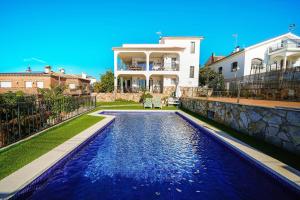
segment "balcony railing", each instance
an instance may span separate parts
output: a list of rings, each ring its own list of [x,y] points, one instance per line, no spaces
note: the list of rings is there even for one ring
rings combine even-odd
[[[171,63],[157,64],[150,64],[150,70],[153,71],[179,71],[179,64],[174,62],[175,63]]]
[[[146,64],[129,65],[122,64],[124,65],[118,65],[118,70],[121,71],[145,71],[146,69]]]
[[[300,40],[287,40],[289,41],[285,41],[281,43],[278,43],[270,47],[269,48],[269,53],[272,53],[278,51],[282,49],[295,48],[299,48],[300,51]]]

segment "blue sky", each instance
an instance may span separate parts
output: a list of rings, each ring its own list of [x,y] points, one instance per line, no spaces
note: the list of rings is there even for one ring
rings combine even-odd
[[[65,68],[67,73],[78,73],[85,72],[98,78],[100,74],[109,69],[113,69],[113,53],[111,48],[126,43],[158,43],[158,37],[155,32],[160,31],[166,36],[196,36],[200,35],[205,37],[201,47],[201,64],[213,53],[225,55],[231,52],[234,46],[234,39],[231,34],[238,33],[238,42],[241,47],[250,45],[275,36],[288,32],[288,24],[295,23],[297,27],[294,33],[300,34],[300,17],[299,12],[300,0],[264,0],[235,1],[224,0],[206,1],[186,0],[182,1],[168,0],[129,0],[125,1],[113,0],[108,1],[86,0],[0,0],[0,72],[19,71],[24,71],[29,64],[36,71],[43,70],[44,65],[49,64],[56,70],[61,67]]]

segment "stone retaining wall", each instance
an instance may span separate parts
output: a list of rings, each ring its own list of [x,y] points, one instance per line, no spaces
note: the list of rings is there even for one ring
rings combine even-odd
[[[96,101],[99,102],[108,102],[115,101],[115,99],[121,99],[131,101],[139,102],[141,97],[142,93],[115,93],[117,94],[111,93],[93,93],[90,95],[95,96],[96,96]],[[152,93],[150,94],[154,97],[158,96],[159,97],[163,100],[165,98],[169,97],[169,95],[158,93]]]
[[[142,94],[143,93],[115,93],[117,94],[111,93],[92,93],[92,96],[96,96],[96,101],[99,102],[99,101],[104,102],[110,102],[115,100],[116,99],[121,99],[131,101],[139,102],[140,98]]]
[[[222,102],[210,101],[194,98],[181,98],[182,106],[184,108],[232,128],[238,131],[262,140],[297,154],[300,155],[300,110],[263,107],[253,106]]]

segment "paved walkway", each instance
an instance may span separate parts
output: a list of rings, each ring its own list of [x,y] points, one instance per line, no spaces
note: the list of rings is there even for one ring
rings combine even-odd
[[[243,99],[241,98],[239,103],[241,104],[248,105],[262,106],[269,107],[282,107],[299,108],[300,110],[300,102],[279,101],[265,100],[247,99]],[[237,103],[237,98],[216,97],[209,97],[208,100],[215,101],[226,102],[233,103]],[[208,99],[205,97],[198,97],[196,98],[203,99]]]

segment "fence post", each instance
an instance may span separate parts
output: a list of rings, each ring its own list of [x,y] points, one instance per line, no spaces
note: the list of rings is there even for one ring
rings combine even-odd
[[[238,89],[237,87],[238,91],[236,92],[238,92],[237,97],[237,102],[239,105],[240,97],[240,81],[238,81]]]
[[[18,127],[18,132],[19,138],[21,138],[21,134],[20,119],[20,106],[18,101],[17,106],[17,113]]]

